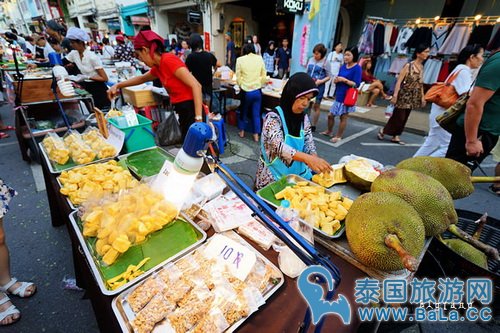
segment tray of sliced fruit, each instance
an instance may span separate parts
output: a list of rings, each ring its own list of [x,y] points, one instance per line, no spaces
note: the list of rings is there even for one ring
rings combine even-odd
[[[95,278],[104,295],[115,295],[142,279],[142,274],[155,269],[170,261],[178,258],[196,248],[206,239],[206,233],[187,217],[177,217],[177,211],[175,207],[164,199],[162,195],[154,191],[147,184],[141,184],[135,188],[105,197],[99,200],[87,201],[79,210],[70,214],[71,225],[75,231]]]
[[[343,234],[345,229],[344,220],[352,203],[351,199],[343,195],[340,191],[334,192],[327,189],[320,185],[296,175],[289,175],[283,177],[279,180],[268,185],[257,192],[258,195],[274,207],[279,207],[282,200],[288,200],[292,208],[297,210],[301,219],[303,220],[311,216],[314,221],[314,230],[318,233],[329,238],[338,238]]]

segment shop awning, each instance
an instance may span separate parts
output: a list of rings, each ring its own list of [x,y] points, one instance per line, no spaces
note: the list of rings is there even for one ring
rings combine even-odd
[[[134,25],[150,25],[150,20],[148,17],[142,16],[131,16],[131,23]]]

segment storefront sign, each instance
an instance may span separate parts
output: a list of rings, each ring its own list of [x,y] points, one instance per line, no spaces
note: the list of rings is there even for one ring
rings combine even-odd
[[[193,10],[188,10],[187,13],[187,20],[189,23],[196,24],[201,24],[202,22],[202,13],[201,11]]]
[[[98,25],[97,23],[85,22],[84,25],[84,27],[92,29],[98,29]]]
[[[150,25],[150,21],[148,17],[142,16],[131,16],[131,23],[134,25]]]
[[[277,3],[277,11],[286,13],[297,14],[302,14],[304,11],[304,5],[305,1],[303,0],[278,0]]]
[[[208,32],[204,32],[204,48],[206,51],[210,51],[211,50],[210,39],[210,33]]]

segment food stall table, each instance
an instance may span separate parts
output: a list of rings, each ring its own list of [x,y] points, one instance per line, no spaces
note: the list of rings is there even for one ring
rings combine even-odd
[[[38,156],[38,146],[36,140],[37,137],[42,137],[49,132],[53,131],[57,132],[66,131],[67,127],[62,127],[46,130],[34,132],[30,125],[29,118],[35,113],[39,116],[47,117],[56,116],[60,116],[58,109],[58,101],[55,97],[51,88],[53,81],[52,77],[46,77],[50,74],[42,72],[37,76],[27,76],[17,82],[9,72],[5,71],[4,75],[7,85],[13,86],[16,94],[15,117],[16,137],[17,137],[23,160],[30,161],[27,151],[30,143],[34,154]],[[80,104],[80,101],[87,103],[89,110],[93,109],[93,97],[84,90],[79,90],[74,96],[64,97],[57,88],[60,105],[73,104],[77,104],[83,115],[83,110]],[[73,129],[85,126],[84,120],[71,125]],[[31,110],[37,108],[40,110],[31,112]]]
[[[53,226],[67,225],[71,241],[75,274],[78,286],[86,290],[85,294],[91,301],[99,327],[102,332],[121,332],[120,327],[111,307],[113,297],[104,295],[100,290],[98,285],[78,240],[75,230],[71,226],[68,216],[72,211],[66,200],[59,192],[59,186],[55,174],[51,174],[45,160],[42,160],[42,168],[46,185]],[[253,314],[238,328],[238,332],[253,332],[265,330],[267,332],[297,332],[306,312],[307,306],[297,287],[296,280],[285,277],[285,284],[266,303],[259,311]],[[352,265],[340,258],[335,256],[320,245],[316,245],[322,252],[330,254],[333,262],[338,266],[342,274],[342,282],[337,290],[337,294],[343,294],[355,309],[356,305],[354,301],[354,287],[356,279],[365,278],[366,274]],[[349,326],[343,324],[338,316],[327,316],[323,327],[324,331],[349,332],[357,331],[361,324],[353,309],[351,322]],[[278,254],[272,250],[264,251],[255,243],[245,238],[253,246],[273,263],[278,266]],[[207,233],[211,237],[214,232],[211,228]]]

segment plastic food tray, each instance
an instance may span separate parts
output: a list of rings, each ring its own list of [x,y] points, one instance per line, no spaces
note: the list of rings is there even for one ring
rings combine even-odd
[[[298,182],[306,182],[312,186],[323,187],[315,183],[307,180],[297,175],[288,175],[277,181],[272,183],[261,189],[257,193],[258,196],[271,205],[277,208],[280,204],[282,200],[275,199],[274,195],[285,188],[294,184]],[[345,193],[356,193],[356,190],[348,185],[343,184],[343,190],[336,186],[324,190],[328,192],[333,192],[340,191],[342,195],[354,200],[357,195],[353,197]],[[314,231],[318,234],[329,239],[334,239],[338,238],[343,235],[345,229],[345,225],[344,221],[341,221],[341,227],[336,231],[334,235],[330,236],[318,228],[314,227]],[[351,188],[348,191],[347,188]]]
[[[135,317],[134,313],[126,300],[129,294],[140,285],[136,284],[113,299],[112,304],[112,308],[123,332],[134,332],[131,323]],[[280,270],[263,255],[249,244],[249,243],[233,231],[229,231],[222,234],[247,247],[255,253],[257,257],[261,259],[267,265],[271,266],[275,271],[277,276],[279,276],[279,282],[275,284],[269,284],[268,289],[264,292],[263,297],[266,302],[284,283],[284,277]],[[233,332],[247,320],[250,316],[236,322],[225,331],[226,333]],[[143,280],[155,273],[159,272],[164,267],[157,267],[156,269],[149,272],[144,276]],[[161,322],[155,326],[152,332],[154,333],[158,333],[162,332],[161,326]],[[202,249],[209,241],[198,249]],[[180,259],[179,257],[176,261]]]
[[[106,295],[117,295],[134,284],[142,280],[150,274],[147,273],[155,271],[169,262],[177,259],[197,248],[206,240],[207,234],[197,225],[191,220],[181,214],[181,217],[177,219],[192,226],[195,230],[197,234],[197,241],[175,254],[167,258],[155,266],[146,270],[143,274],[114,290],[108,289],[100,268],[101,267],[94,251],[89,242],[85,240],[80,227],[79,218],[77,215],[78,211],[74,211],[69,216],[72,226],[75,231],[89,265],[102,293]],[[149,238],[144,242],[146,243],[151,240]],[[139,262],[132,262],[130,264],[136,264]]]
[[[39,148],[48,166],[49,170],[52,174],[58,174],[62,172],[62,171],[69,170],[74,168],[91,164],[101,162],[107,161],[113,159],[118,156],[118,152],[114,156],[102,159],[95,159],[94,161],[84,164],[75,164],[71,159],[65,165],[61,165],[54,162],[50,160],[42,144],[42,142],[39,143]]]
[[[144,177],[153,176],[150,174],[143,174],[137,169],[127,163],[127,160],[129,156],[143,153],[150,152],[154,154],[156,153],[159,157],[164,158],[165,162],[167,160],[173,163],[175,157],[163,149],[158,146],[144,149],[130,153],[118,156],[118,159],[122,165],[126,166],[130,171],[136,178],[141,179]],[[159,172],[162,166],[159,166],[158,172]]]

